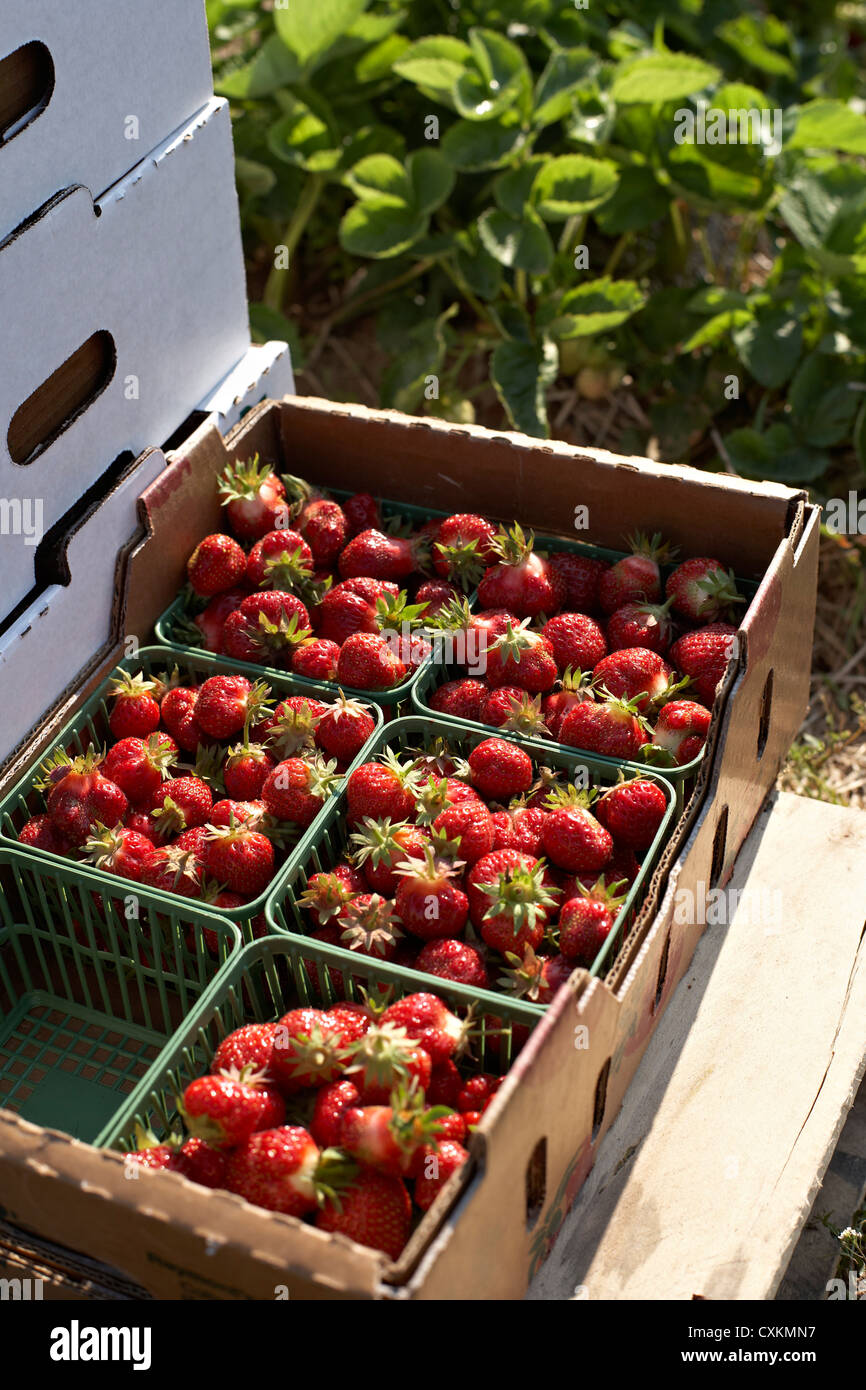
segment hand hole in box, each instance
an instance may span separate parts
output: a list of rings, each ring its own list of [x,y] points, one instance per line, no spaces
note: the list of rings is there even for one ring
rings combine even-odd
[[[595,1142],[601,1128],[604,1118],[606,1106],[608,1084],[611,1066],[611,1058],[608,1057],[599,1074],[596,1084],[594,1100],[591,1142]]]
[[[7,446],[13,462],[20,465],[32,464],[96,400],[113,378],[117,362],[116,346],[112,335],[103,329],[93,334],[44,381],[15,412],[8,429]]]
[[[657,1008],[661,999],[666,979],[669,960],[671,935],[669,931],[665,940],[660,960],[655,995],[652,1008],[654,1013]]]
[[[710,873],[710,888],[715,888],[718,884],[723,872],[725,860],[728,819],[728,806],[724,805],[720,811],[714,836]]]
[[[43,42],[33,40],[0,59],[0,148],[9,142],[36,119],[49,104],[55,86],[55,71],[52,56]]]
[[[547,1137],[542,1137],[534,1147],[526,1171],[526,1214],[527,1228],[531,1229],[536,1223],[543,1209],[546,1193],[547,1167]]]
[[[772,668],[768,674],[764,686],[761,700],[757,744],[757,753],[758,761],[762,758],[768,738],[772,707],[774,679],[774,672]]]

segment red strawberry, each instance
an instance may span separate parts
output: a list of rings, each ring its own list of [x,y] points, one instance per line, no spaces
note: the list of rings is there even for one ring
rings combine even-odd
[[[326,638],[310,638],[293,650],[291,661],[291,672],[309,679],[324,681],[332,681],[336,678],[340,648],[337,643]]]
[[[206,823],[212,810],[213,800],[211,790],[202,779],[191,776],[166,779],[151,796],[150,809],[162,837]]]
[[[673,555],[669,546],[662,544],[660,535],[649,537],[639,533],[629,540],[632,553],[617,562],[602,574],[599,583],[598,597],[602,610],[609,615],[628,602],[637,601],[657,602],[661,595],[661,576],[659,565]]]
[[[551,875],[542,861],[520,851],[504,849],[494,852],[478,861],[469,874],[466,882],[473,925],[478,929],[487,945],[503,954],[509,952],[522,953],[527,944],[537,949],[543,938],[545,927],[555,908],[558,894]]]
[[[172,845],[155,848],[151,859],[142,872],[141,882],[160,891],[187,897],[200,897],[201,887],[199,868],[194,852]]]
[[[232,614],[223,628],[223,648],[239,659],[250,659],[240,648],[253,648],[257,654],[255,660],[272,664],[289,664],[296,649],[311,636],[310,616],[306,605],[294,594],[280,590],[265,590],[246,596],[237,611],[237,621]]]
[[[279,820],[290,821],[302,828],[309,826],[332,793],[336,779],[335,764],[316,758],[306,761],[300,758],[289,758],[277,764],[268,775],[262,789],[262,798],[269,812]]]
[[[396,954],[401,931],[391,903],[378,894],[361,894],[356,895],[350,903],[339,912],[336,924],[339,935],[338,944],[342,947],[376,959],[393,960]]]
[[[265,748],[260,744],[245,741],[229,749],[222,771],[224,785],[228,797],[235,800],[244,801],[255,800],[260,796],[265,780],[275,764]]]
[[[414,812],[415,796],[420,781],[414,760],[404,764],[390,748],[378,762],[368,762],[355,769],[348,777],[346,787],[349,822],[355,825],[367,816],[377,820],[388,816],[394,821],[405,820]]]
[[[286,1013],[278,1021],[271,1058],[271,1070],[280,1086],[290,1094],[308,1087],[317,1087],[336,1080],[343,1072],[352,1055],[352,1049],[344,1044],[338,1021],[326,1010],[311,1008],[299,1008]]]
[[[109,749],[102,765],[103,773],[122,790],[133,805],[141,805],[148,802],[168,774],[168,770],[178,759],[178,746],[168,734],[160,731],[150,734],[145,741],[137,737],[122,738]]]
[[[532,763],[527,753],[516,745],[501,739],[486,739],[477,745],[468,758],[474,786],[480,795],[488,800],[506,801],[512,797],[528,790],[532,783]]]
[[[243,661],[255,664],[267,661],[270,655],[267,649],[258,625],[253,625],[238,608],[230,612],[225,619],[222,627],[217,651],[222,655],[236,661]]]
[[[339,1145],[360,1163],[396,1177],[409,1172],[415,1155],[439,1133],[439,1116],[436,1109],[424,1110],[419,1092],[407,1100],[397,1098],[394,1106],[381,1104],[349,1108],[344,1111],[340,1129]]]
[[[491,1073],[479,1073],[468,1078],[462,1085],[457,1097],[456,1103],[458,1111],[463,1114],[474,1112],[483,1112],[489,1105],[502,1083],[503,1078]]]
[[[396,868],[396,872],[400,879],[395,901],[396,912],[406,930],[423,941],[460,936],[466,924],[469,906],[467,896],[452,880],[458,871],[455,865],[437,856],[432,847],[427,845],[423,858],[410,858]]]
[[[201,1138],[189,1137],[174,1155],[173,1169],[191,1181],[211,1189],[218,1189],[224,1187],[227,1158],[226,1154],[208,1144]]]
[[[567,551],[555,551],[549,556],[551,568],[556,571],[565,586],[564,607],[571,611],[590,614],[598,609],[598,593],[601,576],[610,568],[608,562]]]
[[[179,748],[189,752],[195,752],[201,740],[201,732],[195,717],[195,709],[198,697],[198,690],[188,687],[176,687],[167,691],[160,703],[160,713],[162,721]]]
[[[426,1092],[426,1099],[430,1104],[455,1109],[457,1102],[457,1097],[463,1084],[463,1079],[452,1058],[447,1058],[433,1066],[430,1084]]]
[[[288,510],[285,500],[285,488],[267,464],[260,464],[258,454],[253,459],[228,465],[219,479],[218,488],[224,508],[234,534],[242,539],[258,539],[288,520]]]
[[[551,616],[561,608],[565,595],[565,585],[558,571],[552,567],[550,561],[533,550],[534,538],[530,532],[528,541],[519,525],[515,525],[510,531],[500,530],[492,546],[499,561],[486,571],[478,586],[478,599],[484,608],[503,608],[521,618],[533,617],[543,612]]]
[[[228,590],[240,582],[245,573],[247,562],[243,550],[236,540],[224,534],[212,534],[205,537],[193,551],[187,562],[187,576],[191,587],[197,595],[209,598]]]
[[[289,758],[302,753],[312,752],[315,746],[316,727],[327,709],[324,703],[310,696],[289,696],[278,704],[273,714],[256,726],[256,735],[267,744],[270,753],[281,758]]]
[[[196,1079],[187,1086],[183,1095],[183,1110],[185,1121],[190,1133],[217,1148],[234,1147],[244,1143],[254,1132],[281,1124],[285,1118],[285,1106],[275,1088],[266,1084],[259,1073],[242,1071],[212,1074]]]
[[[277,1024],[270,1022],[246,1024],[228,1034],[217,1047],[211,1062],[210,1071],[216,1073],[233,1069],[239,1071],[245,1068],[251,1068],[256,1072],[269,1072]]]
[[[236,824],[243,824],[255,828],[261,825],[267,815],[267,808],[262,800],[244,801],[234,800],[226,798],[214,803],[207,822],[214,827],[229,827],[233,819]]]
[[[337,1202],[327,1202],[315,1219],[320,1230],[343,1235],[359,1244],[382,1252],[392,1260],[396,1260],[404,1248],[410,1234],[412,1205],[404,1183],[399,1178],[364,1168],[348,1187],[341,1191]]]
[[[83,844],[97,823],[111,829],[122,820],[128,808],[128,801],[122,790],[98,771],[95,757],[89,753],[69,761],[61,777],[52,786],[46,801],[46,810],[56,828],[66,841],[78,847]]]
[[[202,856],[205,872],[231,891],[255,899],[267,886],[273,877],[275,865],[273,845],[265,835],[244,824],[233,821],[228,827],[213,827],[207,838]]]
[[[341,1040],[348,1046],[359,1041],[373,1024],[375,1015],[369,1005],[358,1001],[343,1000],[330,1006],[328,1012],[335,1021]]]
[[[534,693],[549,690],[555,683],[558,673],[552,645],[542,634],[530,630],[526,619],[515,626],[509,622],[504,633],[490,643],[487,650],[486,675],[490,686],[513,685]]]
[[[429,940],[421,950],[414,964],[414,969],[448,980],[480,988],[488,988],[489,982],[486,967],[480,953],[466,942],[448,938]]]
[[[492,850],[509,849],[518,850],[534,856],[540,856],[543,832],[549,813],[546,807],[517,805],[507,810],[496,812],[491,817],[494,833]]]
[[[154,682],[145,679],[140,673],[133,677],[123,670],[112,680],[109,692],[115,701],[109,720],[110,729],[116,740],[131,736],[146,737],[158,728],[160,721],[160,707],[153,694],[156,687]]]
[[[588,677],[582,672],[575,673],[568,667],[552,692],[545,696],[542,705],[542,716],[552,737],[558,740],[563,719],[570,709],[587,698],[586,684]]]
[[[370,493],[359,492],[346,499],[342,505],[348,528],[348,534],[350,538],[364,530],[379,527],[381,518],[379,504]]]
[[[386,623],[393,609],[392,600],[399,599],[400,591],[396,584],[370,577],[358,576],[334,585],[321,599],[316,612],[317,635],[340,644],[356,632],[377,634]]]
[[[334,564],[346,544],[348,529],[346,517],[338,503],[328,498],[315,498],[304,503],[296,519],[296,526],[309,546],[317,567],[328,567]]]
[[[548,620],[542,630],[542,636],[548,640],[560,673],[570,668],[574,670],[591,670],[607,655],[607,644],[601,628],[591,617],[580,613],[563,612]]]
[[[396,581],[406,578],[423,565],[423,552],[417,540],[389,535],[377,529],[368,529],[355,536],[340,554],[338,565],[340,576],[345,579],[360,576]]]
[[[327,706],[316,727],[316,741],[326,753],[341,762],[347,763],[354,759],[374,731],[376,724],[368,706],[345,696],[342,691],[333,704]]]
[[[422,855],[430,837],[422,828],[407,821],[393,823],[389,817],[378,819],[365,816],[359,829],[351,834],[350,843],[355,846],[354,861],[362,869],[366,883],[373,892],[389,896],[395,895],[399,882],[395,867],[412,855]]]
[[[320,927],[339,915],[340,911],[349,904],[355,894],[364,890],[365,881],[362,875],[349,864],[338,864],[333,871],[316,873],[309,878],[306,888],[299,898],[300,906],[308,911],[314,926]]]
[[[670,661],[690,679],[697,699],[710,708],[713,703],[718,685],[724,676],[729,662],[736,649],[736,628],[726,623],[715,623],[682,635],[670,650]]]
[[[653,744],[671,754],[677,765],[684,765],[697,756],[705,744],[711,718],[709,710],[704,706],[688,700],[674,700],[664,705],[659,714],[653,733]]]
[[[450,715],[467,720],[478,720],[483,702],[488,692],[484,683],[479,680],[471,678],[463,678],[446,682],[435,690],[430,698],[430,707],[438,713]]]
[[[423,1211],[427,1211],[431,1206],[454,1173],[466,1162],[469,1156],[462,1144],[446,1138],[439,1143],[437,1150],[425,1155],[423,1172],[416,1179],[414,1189],[415,1204]]]
[[[405,679],[408,674],[406,664],[396,653],[386,639],[379,635],[358,632],[347,638],[341,648],[337,666],[337,678],[341,684],[357,689],[370,690],[382,690],[391,688]]]
[[[574,967],[563,955],[549,956],[539,956],[527,945],[522,957],[510,952],[506,957],[511,967],[498,981],[502,988],[529,1002],[547,1005],[570,976]]]
[[[430,993],[415,993],[398,1000],[387,1008],[380,1019],[383,1024],[388,1022],[404,1028],[430,1056],[435,1066],[441,1063],[447,1058],[453,1058],[463,1051],[467,1039],[468,1025],[451,1012],[439,997]]]
[[[415,595],[415,601],[416,605],[423,607],[423,619],[426,621],[439,615],[451,605],[458,596],[457,591],[451,584],[443,580],[426,580],[420,585]]]
[[[662,703],[674,686],[674,673],[672,667],[656,652],[641,648],[626,648],[612,653],[597,664],[593,671],[593,684],[616,698],[632,702],[642,714],[654,704]]]
[[[299,533],[290,529],[270,531],[255,543],[245,561],[245,575],[247,583],[255,589],[264,587],[279,591],[308,590],[313,574],[313,555],[307,543]]]
[[[610,859],[613,849],[613,836],[587,808],[587,795],[570,787],[548,797],[548,804],[551,808],[542,832],[542,844],[546,855],[558,867],[574,873],[599,872]]]
[[[606,626],[607,640],[611,652],[629,648],[649,649],[662,655],[667,651],[673,638],[673,624],[669,616],[671,599],[666,604],[660,605],[643,602],[630,602],[617,609],[609,618]]]
[[[195,718],[201,730],[211,738],[226,739],[239,732],[265,708],[270,694],[269,688],[262,682],[251,683],[247,678],[239,675],[221,675],[208,678],[200,687],[195,707]]]
[[[483,702],[478,716],[479,722],[526,736],[549,736],[549,730],[542,716],[541,695],[533,696],[518,686],[502,685],[488,692]]]
[[[595,804],[595,810],[599,821],[606,827],[617,842],[638,851],[643,851],[650,847],[667,812],[668,801],[660,785],[646,778],[635,778],[618,784],[606,792]],[[581,872],[586,868],[601,867],[601,866],[563,865]]]
[[[569,962],[590,968],[614,926],[617,913],[624,899],[611,887],[607,887],[602,877],[592,889],[563,903],[559,919],[559,938],[560,952]]]
[[[387,1104],[393,1090],[398,1086],[415,1084],[421,1092],[426,1092],[432,1073],[432,1064],[429,1054],[401,1028],[391,1023],[373,1024],[358,1041],[351,1064],[345,1071],[359,1089],[361,1106]]]
[[[702,557],[687,560],[678,566],[668,577],[665,588],[666,594],[678,612],[695,622],[712,623],[730,615],[735,605],[745,602],[737,590],[736,579],[732,570],[726,568],[716,559]]]
[[[33,817],[26,821],[19,832],[18,839],[20,843],[49,852],[59,854],[66,854],[68,850],[67,842],[54,823],[48,815],[41,814]]]
[[[641,747],[650,741],[649,726],[633,705],[620,700],[606,699],[599,702],[585,700],[572,707],[564,717],[559,730],[559,740],[566,745],[616,758],[632,759],[639,755]]]
[[[309,1132],[301,1126],[285,1126],[257,1132],[230,1154],[226,1171],[225,1187],[255,1205],[294,1216],[302,1216],[316,1209],[338,1175],[347,1173],[346,1163],[338,1161],[334,1151],[321,1152]]]
[[[213,597],[203,611],[194,617],[190,631],[189,640],[192,645],[203,646],[206,650],[217,653],[223,649],[223,634],[226,621],[232,613],[236,612],[243,600],[247,595],[246,589],[232,588]]]
[[[87,839],[83,848],[87,860],[103,872],[139,881],[154,855],[155,847],[151,840],[135,831],[122,826],[111,829],[98,829]]]
[[[433,822],[433,830],[436,835],[456,844],[460,859],[470,866],[483,856],[491,852],[494,845],[494,828],[489,809],[481,802],[474,799],[448,806],[438,814]]]
[[[337,1145],[344,1112],[348,1109],[360,1106],[360,1094],[354,1082],[344,1078],[324,1085],[317,1092],[310,1125],[310,1133],[320,1147],[325,1148]]]
[[[492,524],[483,517],[473,514],[456,514],[443,519],[436,532],[432,548],[433,564],[438,575],[460,584],[466,590],[474,589],[488,565],[496,564],[496,555],[492,544],[496,536],[496,531]]]

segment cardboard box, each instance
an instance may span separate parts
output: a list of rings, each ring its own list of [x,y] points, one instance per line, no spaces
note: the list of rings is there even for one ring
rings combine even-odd
[[[54,0],[4,0],[0,28],[0,215],[0,240],[60,190],[81,184],[98,197],[210,100],[213,88],[204,0],[149,0],[145,8],[136,0],[88,0],[83,4],[59,4]]]
[[[176,1174],[143,1191],[123,1182],[121,1159],[0,1115],[0,1186],[12,1194],[10,1220],[118,1266],[160,1297],[272,1297],[276,1264],[296,1297],[497,1299],[520,1297],[559,1229],[701,933],[700,912],[681,912],[682,893],[701,903],[700,887],[724,883],[806,709],[816,583],[819,512],[801,492],[509,435],[302,398],[258,405],[224,441],[212,424],[201,427],[141,498],[147,539],[128,557],[125,630],[143,635],[174,594],[192,541],[214,525],[219,513],[213,479],[228,460],[253,454],[328,486],[363,488],[409,502],[516,517],[540,530],[568,533],[576,504],[589,506],[589,541],[615,547],[634,528],[658,530],[691,553],[714,553],[760,587],[742,623],[738,649],[716,703],[707,757],[697,786],[611,977],[597,981],[578,970],[535,1031],[479,1127],[472,1145],[472,1162],[455,1177],[452,1209],[423,1252],[414,1247],[392,1268],[373,1252],[246,1206],[227,1194],[179,1188]],[[48,726],[6,776],[18,775],[51,737]]]
[[[0,353],[4,366],[0,382],[0,543],[5,614],[27,597],[37,578],[39,542],[123,452],[135,457],[152,442],[166,440],[242,358],[249,348],[248,316],[228,103],[214,99],[190,122],[153,152],[95,203],[85,187],[66,188],[0,246]]]

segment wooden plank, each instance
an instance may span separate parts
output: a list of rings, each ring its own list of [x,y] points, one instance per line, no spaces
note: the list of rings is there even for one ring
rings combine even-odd
[[[736,864],[728,889],[742,894],[728,925],[708,925],[678,992],[660,1023],[629,1094],[549,1258],[530,1288],[530,1299],[771,1299],[776,1293],[839,1137],[866,1065],[866,883],[866,814],[777,793],[765,807]]]

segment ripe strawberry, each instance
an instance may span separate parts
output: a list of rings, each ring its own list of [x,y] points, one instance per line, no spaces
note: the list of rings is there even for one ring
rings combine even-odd
[[[169,735],[161,731],[150,734],[145,740],[135,737],[122,738],[109,749],[102,765],[103,773],[123,791],[132,805],[140,806],[148,802],[162,782],[168,777],[169,768],[178,760],[178,746]]]
[[[292,652],[290,668],[292,672],[308,679],[333,682],[336,678],[340,648],[337,643],[326,638],[309,638]]]
[[[540,695],[533,696],[518,686],[502,685],[488,692],[482,704],[478,717],[478,721],[509,732],[519,733],[525,736],[549,736],[549,731],[542,717]]]
[[[340,1192],[338,1202],[326,1202],[316,1218],[316,1225],[323,1231],[344,1235],[359,1244],[382,1252],[392,1260],[397,1260],[407,1241],[411,1227],[412,1204],[404,1183],[399,1178],[364,1168],[346,1189]]]
[[[245,580],[254,589],[265,588],[281,591],[308,591],[313,575],[313,555],[306,541],[297,531],[287,529],[271,531],[255,542],[245,560]]]
[[[714,623],[685,634],[679,638],[670,651],[671,662],[691,680],[691,688],[700,702],[711,708],[719,682],[723,679],[729,662],[735,650],[737,628],[727,623]]]
[[[199,897],[201,893],[200,871],[194,852],[174,845],[156,847],[149,862],[142,871],[141,882],[148,886],[168,893],[186,897]]]
[[[228,614],[222,626],[218,648],[218,653],[235,661],[243,661],[254,664],[266,662],[270,656],[264,640],[264,634],[259,628],[258,624],[252,624],[240,610],[240,605]]]
[[[379,527],[381,519],[379,504],[371,494],[360,492],[354,494],[344,501],[342,505],[348,528],[348,534],[350,538],[364,530]]]
[[[201,733],[194,713],[198,698],[198,690],[188,687],[175,687],[168,690],[160,702],[160,713],[162,722],[180,749],[194,753],[202,740]]]
[[[463,678],[446,682],[435,690],[430,698],[430,707],[438,713],[452,715],[458,718],[475,721],[479,720],[482,704],[488,692],[484,683],[474,678]]]
[[[438,996],[430,993],[416,993],[404,997],[389,1006],[381,1016],[381,1023],[392,1023],[406,1030],[430,1056],[435,1065],[459,1055],[465,1047],[469,1025],[452,1013]]]
[[[560,577],[565,587],[563,606],[570,611],[591,614],[598,609],[598,593],[601,576],[610,568],[608,562],[566,551],[551,552],[549,559],[551,567]]]
[[[672,600],[660,605],[643,602],[630,602],[617,609],[610,617],[606,625],[607,642],[611,652],[629,648],[643,648],[665,655],[673,639],[674,627],[669,615]]]
[[[228,1034],[219,1044],[211,1060],[210,1071],[215,1074],[233,1069],[240,1071],[247,1067],[256,1072],[269,1073],[277,1024],[271,1022],[246,1024]]]
[[[344,763],[352,761],[375,730],[376,724],[369,707],[355,700],[349,699],[340,690],[338,698],[333,704],[327,706],[316,727],[316,741],[327,754]]]
[[[711,718],[709,710],[704,706],[688,700],[674,700],[664,705],[659,714],[653,733],[653,744],[671,754],[677,765],[684,765],[697,756],[705,744]]]
[[[444,519],[437,528],[432,548],[433,565],[437,574],[460,585],[466,590],[474,589],[488,565],[496,564],[496,555],[492,544],[496,536],[496,531],[492,524],[483,517],[473,514],[455,514]]]
[[[212,828],[205,843],[202,858],[205,871],[229,890],[254,899],[265,889],[272,879],[275,867],[274,850],[271,842],[263,833],[233,820],[228,827],[216,826]]]
[[[169,779],[161,783],[150,799],[151,813],[162,837],[204,824],[208,821],[213,805],[212,791],[203,780],[192,776],[184,776]]]
[[[396,955],[401,931],[391,903],[378,894],[359,893],[339,913],[336,924],[339,934],[338,944],[342,947],[376,959],[393,960]]]
[[[389,817],[378,819],[365,817],[359,829],[350,835],[350,843],[356,847],[353,855],[356,865],[362,869],[367,886],[375,893],[391,896],[395,895],[399,882],[394,868],[412,855],[421,855],[430,838],[422,828],[407,821],[393,823]]]
[[[650,728],[634,706],[627,702],[614,699],[605,699],[598,702],[585,700],[572,707],[564,717],[559,730],[559,741],[570,746],[616,758],[632,759],[638,756],[642,746],[650,741]]]
[[[359,1001],[344,1000],[329,1006],[328,1011],[335,1022],[340,1038],[346,1046],[350,1046],[364,1036],[376,1019],[371,1007],[367,1004]]]
[[[616,916],[623,901],[623,897],[615,891],[616,885],[608,887],[602,877],[591,890],[584,890],[580,896],[573,897],[563,904],[559,919],[559,945],[561,954],[572,964],[590,968],[615,924]]]
[[[457,866],[435,854],[432,846],[427,845],[422,858],[410,858],[396,868],[396,872],[400,879],[395,901],[397,915],[407,931],[424,941],[460,936],[466,924],[469,906],[467,896],[452,880],[458,872]]]
[[[225,1187],[255,1205],[294,1216],[303,1216],[316,1208],[331,1189],[331,1184],[352,1170],[332,1151],[321,1152],[309,1132],[300,1126],[284,1125],[277,1128],[257,1132],[230,1154],[226,1171]]]
[[[558,867],[574,873],[599,872],[610,859],[613,849],[613,836],[588,808],[586,794],[570,787],[548,797],[550,812],[545,822],[542,834],[542,843],[545,854]]]
[[[534,693],[549,690],[555,683],[558,673],[552,645],[542,634],[530,630],[526,619],[515,626],[509,622],[504,633],[489,644],[486,656],[486,675],[489,686],[513,685]]]
[[[450,938],[429,940],[422,948],[414,964],[414,969],[448,980],[480,988],[487,988],[489,984],[487,970],[482,957],[476,949],[466,942]]]
[[[151,1144],[141,1149],[127,1152],[124,1156],[124,1164],[130,1164],[150,1170],[176,1170],[176,1150],[171,1144]]]
[[[211,738],[226,739],[239,732],[266,708],[270,694],[270,688],[262,682],[251,683],[247,678],[239,675],[217,675],[207,679],[200,687],[195,707],[195,718],[201,730]]]
[[[300,906],[308,911],[315,927],[320,927],[339,915],[340,911],[349,904],[355,894],[364,890],[365,884],[364,877],[350,865],[340,863],[332,872],[320,872],[312,875],[299,899]]]
[[[314,498],[304,503],[296,519],[296,526],[309,546],[317,567],[326,568],[334,564],[346,544],[348,533],[348,527],[345,515],[338,503],[328,498]]]
[[[258,637],[267,650],[279,651],[281,645],[296,645],[302,634],[307,635],[311,625],[309,611],[305,603],[292,592],[279,589],[271,589],[249,594],[241,603],[239,611],[257,633]]]
[[[354,1082],[346,1078],[323,1085],[317,1092],[309,1128],[313,1138],[322,1149],[338,1145],[343,1112],[360,1104],[360,1094]]]
[[[696,622],[711,623],[729,617],[735,605],[745,602],[738,592],[734,573],[715,559],[702,557],[687,560],[678,566],[668,577],[665,588],[666,594],[678,613]]]
[[[457,591],[452,584],[440,579],[425,580],[419,587],[415,595],[415,604],[423,608],[423,620],[427,621],[439,615],[451,605],[458,596]]]
[[[542,635],[549,641],[559,672],[569,669],[578,670],[590,670],[607,654],[607,644],[601,628],[592,618],[584,614],[563,612],[548,620],[542,630]]]
[[[474,805],[481,803],[477,792],[460,778],[451,776],[439,777],[430,772],[424,781],[419,783],[415,793],[415,813],[417,822],[424,827],[431,826],[442,811],[452,806],[470,803]],[[468,765],[464,765],[464,775],[469,775]]]
[[[552,737],[558,739],[563,719],[570,709],[587,698],[587,683],[589,678],[585,672],[574,672],[568,667],[553,691],[546,695],[542,703],[542,716]]]
[[[394,583],[360,575],[334,585],[322,598],[317,609],[317,636],[334,641],[339,645],[356,632],[379,633],[392,607],[390,600],[399,598],[401,592]]]
[[[652,843],[667,811],[667,799],[660,785],[646,778],[637,777],[620,783],[608,790],[594,805],[598,819],[610,832],[617,842],[638,851],[647,850]],[[581,872],[585,869],[597,866],[563,865]]]
[[[262,799],[271,815],[280,820],[290,821],[302,828],[308,827],[332,794],[337,780],[335,762],[327,762],[317,757],[306,761],[300,758],[289,758],[277,764],[268,775],[262,789]]]
[[[486,571],[478,587],[478,599],[485,609],[505,608],[520,618],[534,617],[543,612],[550,615],[561,609],[565,594],[565,585],[558,571],[552,567],[548,559],[534,551],[534,536],[530,533],[528,540],[518,524],[509,531],[501,530],[491,544],[498,561]]]
[[[346,787],[349,823],[356,824],[366,817],[377,819],[389,817],[394,821],[407,820],[414,812],[415,797],[420,781],[415,761],[402,762],[390,748],[378,762],[368,762],[355,769],[348,777]]]
[[[216,654],[222,650],[224,626],[229,616],[237,610],[247,594],[246,588],[232,588],[213,597],[202,612],[196,615],[188,629],[189,635],[187,639],[186,632],[178,633],[185,640],[189,640],[191,645],[200,646]]]
[[[491,819],[494,833],[492,851],[503,849],[519,850],[527,854],[539,857],[541,853],[543,831],[549,812],[545,806],[528,806],[516,805],[508,809],[493,813]]]
[[[349,1108],[344,1111],[340,1128],[339,1146],[360,1163],[395,1177],[408,1173],[416,1153],[438,1135],[440,1114],[437,1109],[425,1110],[418,1091],[405,1098],[395,1098],[394,1106],[382,1104]]]
[[[143,872],[153,859],[155,847],[151,840],[135,831],[122,826],[106,829],[98,826],[86,841],[83,848],[86,860],[103,872],[141,882]]]
[[[415,1041],[409,1037],[405,1029],[392,1023],[371,1025],[356,1045],[351,1064],[346,1069],[346,1074],[359,1089],[361,1106],[387,1104],[395,1087],[414,1085],[422,1092],[426,1092],[432,1073],[432,1064],[429,1054]]]
[[[502,1083],[503,1078],[491,1073],[478,1073],[465,1080],[457,1096],[456,1105],[459,1112],[465,1114],[472,1112],[483,1112],[489,1105]]]
[[[46,811],[58,831],[66,841],[75,846],[82,846],[97,823],[110,829],[122,820],[128,808],[128,801],[122,790],[97,770],[97,761],[93,753],[89,752],[70,761],[59,780],[54,781],[46,801]]]
[[[673,668],[656,652],[641,648],[627,648],[613,652],[597,664],[593,671],[593,684],[616,698],[632,702],[641,713],[645,713],[654,704],[662,703],[675,686]]]
[[[474,786],[480,795],[488,800],[506,801],[512,797],[528,790],[532,783],[532,763],[527,753],[516,745],[501,739],[486,739],[475,747],[468,759]]]
[[[174,1154],[174,1161],[170,1166],[190,1181],[211,1189],[218,1189],[224,1187],[227,1158],[225,1153],[213,1147],[201,1138],[189,1137]]]
[[[537,949],[543,938],[545,928],[554,910],[558,895],[555,884],[544,862],[520,851],[504,849],[493,852],[476,863],[466,880],[471,919],[487,945],[503,954],[510,951],[520,954],[528,944]]]
[[[287,1013],[278,1020],[271,1059],[271,1071],[281,1087],[289,1093],[326,1084],[335,1080],[341,1075],[352,1056],[352,1047],[344,1044],[340,1022],[327,1011],[315,1008],[298,1008]]]
[[[244,801],[254,800],[259,797],[266,778],[275,765],[264,746],[247,740],[229,749],[222,771],[224,785],[228,797],[235,800]]]
[[[20,843],[49,852],[59,854],[67,854],[69,845],[49,815],[41,814],[30,818],[24,824],[18,834],[18,839]]]
[[[241,547],[235,539],[223,534],[212,534],[205,537],[194,550],[187,561],[187,576],[191,587],[198,596],[210,598],[231,588],[240,582],[246,572],[247,560]]]
[[[461,861],[470,866],[483,856],[491,852],[494,845],[494,829],[490,812],[482,802],[474,800],[449,805],[437,815],[433,822],[433,830],[435,834],[456,845]]]
[[[511,968],[499,978],[498,984],[510,993],[529,1002],[547,1005],[570,976],[574,967],[560,954],[551,957],[536,955],[532,948],[527,946],[522,957],[509,952],[506,957]]]
[[[423,566],[425,552],[417,539],[389,535],[377,529],[368,529],[355,536],[340,554],[338,565],[339,573],[343,579],[361,576],[394,581],[404,579]]]
[[[270,1129],[284,1122],[285,1106],[275,1087],[267,1085],[259,1073],[244,1070],[203,1076],[192,1081],[183,1093],[183,1114],[188,1129],[192,1135],[217,1148],[235,1147],[243,1143],[257,1130]]]
[[[288,519],[288,510],[285,499],[285,488],[267,464],[261,464],[256,454],[252,459],[228,465],[219,479],[218,488],[224,509],[234,534],[242,539],[256,540],[273,530]]]
[[[225,798],[214,804],[208,818],[209,825],[228,828],[233,820],[237,824],[243,824],[258,829],[268,815],[264,802],[260,800],[242,801]],[[186,835],[193,833],[187,830]]]
[[[628,602],[637,601],[657,602],[661,595],[661,576],[659,564],[671,558],[672,552],[669,546],[662,544],[661,537],[657,534],[651,537],[638,533],[628,540],[632,553],[617,562],[600,577],[598,595],[601,609],[609,615]]]
[[[423,1211],[427,1211],[431,1206],[454,1173],[466,1162],[469,1156],[467,1151],[460,1142],[444,1139],[438,1145],[438,1150],[425,1155],[423,1172],[416,1179],[414,1189],[414,1202]]]
[[[160,707],[153,694],[156,688],[155,682],[144,679],[141,673],[134,677],[122,670],[111,682],[109,693],[115,700],[109,720],[110,731],[117,740],[130,736],[146,737],[158,728],[160,721]]]
[[[382,690],[391,688],[405,679],[408,673],[405,663],[381,635],[357,632],[348,637],[341,647],[337,667],[337,678],[341,684],[355,689],[370,690]]]
[[[278,704],[272,715],[257,725],[255,729],[256,734],[267,746],[270,753],[281,758],[288,758],[314,750],[317,725],[327,708],[324,703],[310,696],[289,696]]]
[[[455,1109],[457,1102],[457,1097],[463,1084],[463,1079],[452,1058],[447,1058],[434,1065],[429,1086],[426,1092],[426,1099],[430,1104]]]

